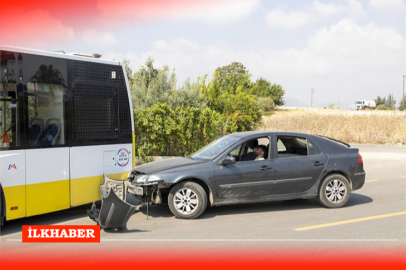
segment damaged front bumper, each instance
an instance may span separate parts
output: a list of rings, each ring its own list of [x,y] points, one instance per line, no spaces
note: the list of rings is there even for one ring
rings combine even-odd
[[[100,211],[94,202],[92,206],[87,212],[89,217],[103,228],[106,229],[121,229],[125,227],[129,219],[135,211],[135,206],[126,202],[127,194],[133,194],[140,202],[148,205],[151,204],[161,204],[162,201],[160,189],[158,188],[161,182],[147,183],[140,185],[138,184],[134,185],[128,180],[118,180],[112,179],[105,175],[103,177],[103,184],[100,186],[102,199]]]

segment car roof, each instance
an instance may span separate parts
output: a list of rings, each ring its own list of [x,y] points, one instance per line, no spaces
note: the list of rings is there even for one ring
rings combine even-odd
[[[244,132],[239,132],[231,134],[230,135],[242,138],[246,137],[255,136],[266,136],[278,134],[279,135],[296,136],[300,137],[301,136],[312,136],[311,134],[295,132],[281,131],[246,131]]]

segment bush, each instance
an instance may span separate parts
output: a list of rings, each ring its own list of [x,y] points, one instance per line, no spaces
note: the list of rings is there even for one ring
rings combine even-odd
[[[223,135],[223,127],[225,120],[222,115],[208,108],[203,109],[194,107],[181,107],[174,110],[170,108],[169,104],[163,103],[156,103],[150,107],[134,112],[136,140],[135,138],[136,149],[136,153],[144,163],[148,156],[180,156],[189,155],[215,139]]]
[[[276,110],[275,109],[275,104],[272,98],[268,97],[264,97],[266,98],[258,98],[258,99],[257,103],[259,108],[265,113]]]
[[[379,104],[376,108],[376,110],[394,110],[394,108],[390,108],[382,104],[380,106]]]
[[[230,133],[253,130],[261,124],[262,114],[262,110],[258,106],[256,102],[256,98],[253,96],[240,90],[237,90],[237,94],[233,94],[225,93],[218,98],[220,106],[214,110],[216,110],[226,116],[227,121],[224,127],[226,133]]]

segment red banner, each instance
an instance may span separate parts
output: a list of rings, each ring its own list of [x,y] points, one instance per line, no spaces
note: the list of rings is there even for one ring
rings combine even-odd
[[[29,225],[22,227],[22,242],[28,243],[37,242],[90,242],[92,243],[96,242],[100,242],[100,226],[94,225]]]

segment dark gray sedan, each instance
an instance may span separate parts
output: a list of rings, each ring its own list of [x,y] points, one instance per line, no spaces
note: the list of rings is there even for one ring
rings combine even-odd
[[[212,206],[232,204],[299,199],[305,199],[317,197],[322,205],[329,208],[343,207],[349,200],[351,191],[359,189],[364,185],[366,173],[363,168],[363,162],[358,150],[343,142],[325,137],[300,133],[284,132],[257,131],[237,133],[225,136],[211,143],[190,156],[174,158],[149,163],[136,167],[129,175],[128,191],[147,203],[159,204],[167,202],[172,213],[179,218],[190,219],[196,218],[202,215],[208,205]]]

